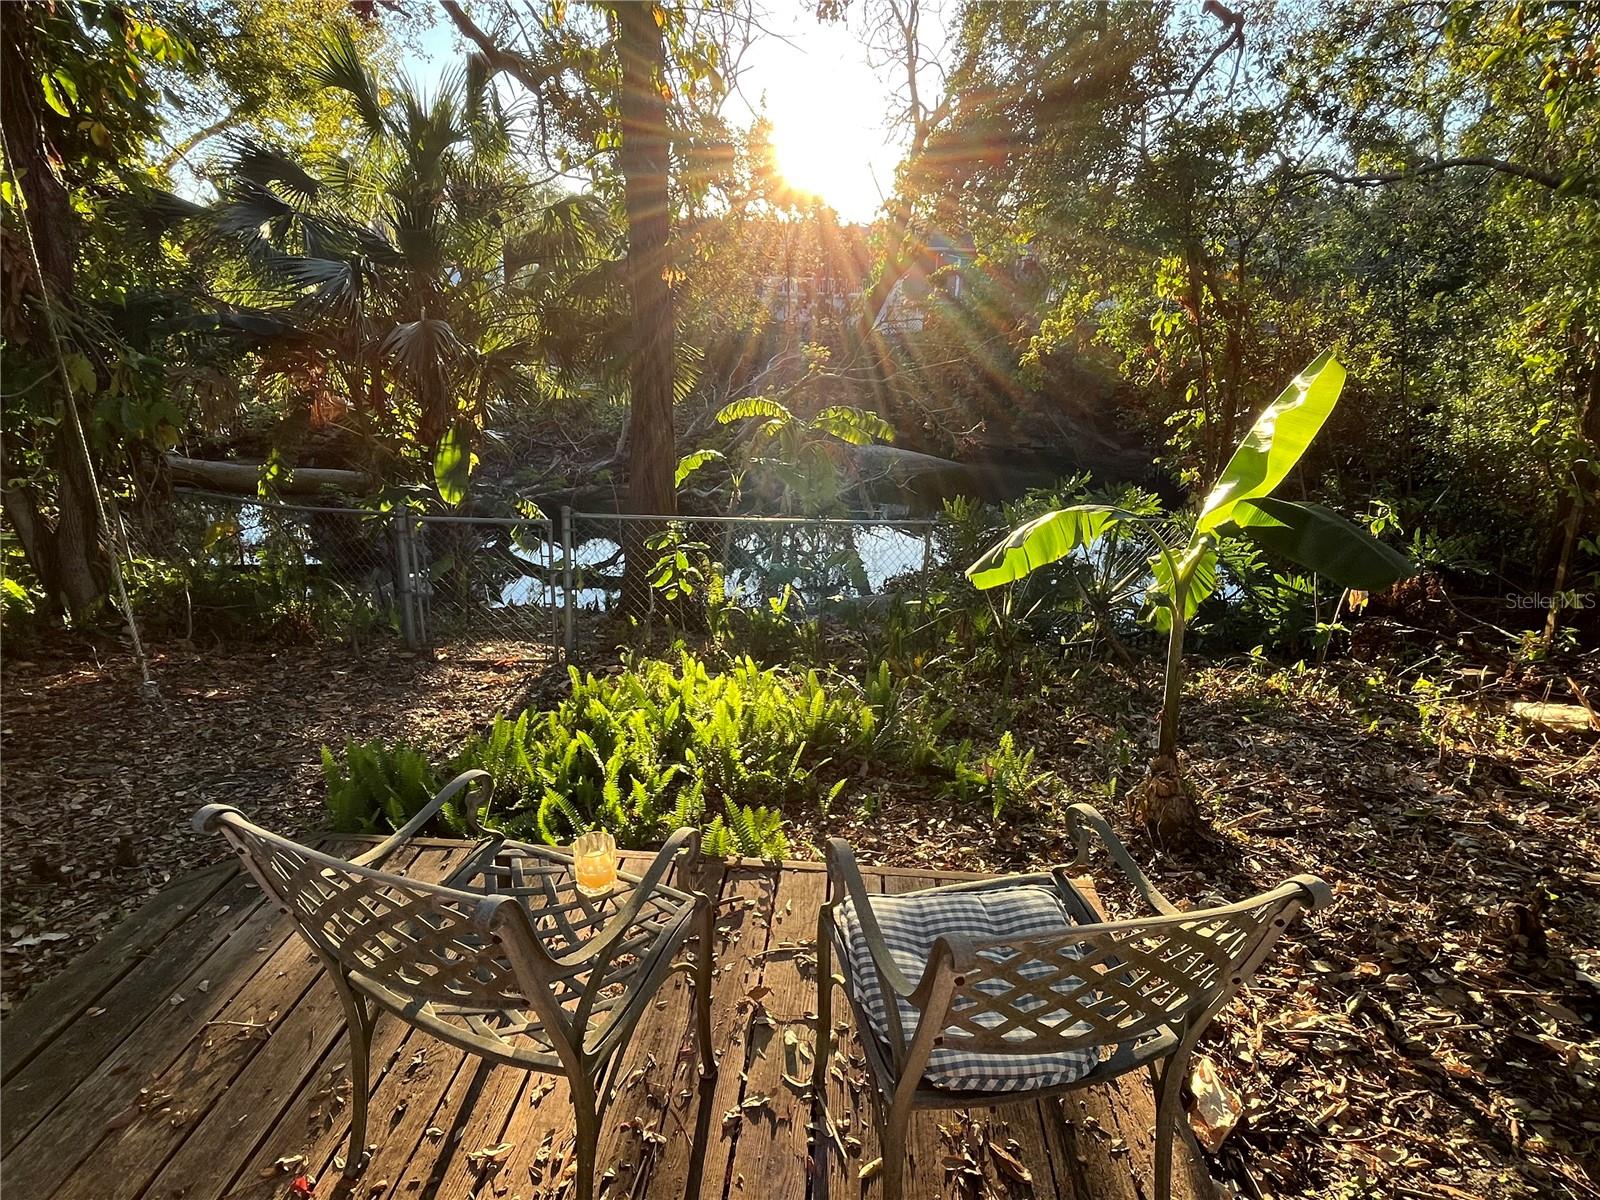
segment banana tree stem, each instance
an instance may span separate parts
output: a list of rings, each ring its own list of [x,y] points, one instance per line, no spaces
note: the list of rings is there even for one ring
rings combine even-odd
[[[1169,639],[1166,662],[1157,759],[1176,761],[1178,739],[1180,706],[1183,681],[1183,647],[1186,625],[1185,608],[1187,600],[1188,581],[1180,575],[1174,582]]]

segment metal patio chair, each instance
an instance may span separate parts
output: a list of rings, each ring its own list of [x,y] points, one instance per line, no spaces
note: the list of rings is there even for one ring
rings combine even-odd
[[[867,894],[849,845],[835,838],[828,844],[829,894],[818,921],[818,1035],[814,1070],[815,1136],[827,1139],[826,1095],[835,955],[871,1071],[886,1200],[901,1200],[910,1117],[914,1110],[978,1107],[1033,1100],[1097,1084],[1143,1067],[1149,1069],[1158,1100],[1155,1136],[1156,1200],[1171,1197],[1172,1144],[1191,1053],[1204,1027],[1242,986],[1298,913],[1329,903],[1331,892],[1321,879],[1304,874],[1243,902],[1180,911],[1153,886],[1095,808],[1081,803],[1068,810],[1076,861],[1046,873],[977,881],[894,895]],[[1091,834],[1097,837],[1131,887],[1156,911],[1154,917],[1105,921],[1073,885],[1069,874],[1088,862]]]
[[[705,895],[665,885],[664,877],[680,854],[697,855],[698,835],[688,827],[674,832],[642,877],[620,872],[615,888],[595,899],[577,890],[570,857],[551,848],[508,840],[480,826],[492,785],[485,771],[469,771],[456,778],[400,830],[369,851],[347,862],[254,826],[232,805],[209,804],[193,819],[197,830],[222,833],[262,888],[286,911],[323,964],[343,1006],[351,1043],[353,1096],[346,1174],[359,1174],[364,1160],[372,1029],[381,1010],[483,1059],[567,1078],[576,1116],[576,1196],[591,1200],[600,1120],[611,1094],[615,1065],[653,995],[672,969],[674,954],[692,934],[698,939],[694,968],[697,1038],[702,1076],[715,1069],[710,1040],[711,904]],[[378,868],[454,799],[471,832],[484,839],[444,884],[423,883]]]

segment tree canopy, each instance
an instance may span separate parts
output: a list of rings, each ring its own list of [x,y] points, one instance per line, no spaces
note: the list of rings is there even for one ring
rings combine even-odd
[[[762,398],[794,408],[795,430],[839,405],[878,415],[904,451],[983,461],[1012,453],[1199,500],[1280,383],[1327,345],[1351,371],[1346,399],[1291,481],[1297,497],[1376,522],[1429,567],[1566,586],[1593,570],[1599,245],[1597,14],[1569,4],[1291,5],[1069,0],[1025,5],[955,4],[942,13],[943,45],[930,45],[931,13],[912,0],[819,6],[818,20],[851,20],[894,96],[882,117],[906,152],[879,220],[852,227],[776,171],[768,127],[739,91],[744,53],[765,33],[753,7],[449,2],[426,14],[329,0],[274,0],[246,6],[170,0],[145,5],[23,4],[6,8],[5,345],[7,522],[48,607],[86,615],[110,578],[91,496],[96,483],[143,519],[162,505],[166,449],[260,463],[263,488],[300,465],[357,468],[388,503],[517,505],[609,481],[636,511],[671,512],[681,486],[700,504],[757,503],[725,467],[748,457],[741,425],[713,419],[731,403]],[[415,84],[404,65],[429,24],[457,39],[436,83]],[[701,449],[714,469],[676,481],[677,460]],[[85,420],[87,457],[67,438],[69,410]]]

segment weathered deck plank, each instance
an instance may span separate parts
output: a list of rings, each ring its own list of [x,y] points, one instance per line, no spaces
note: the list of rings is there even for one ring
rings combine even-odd
[[[811,1060],[801,1052],[810,1050],[813,1039],[816,988],[814,939],[818,912],[825,898],[826,879],[822,872],[790,872],[780,875],[760,986],[764,989],[758,1000],[762,1020],[751,1023],[745,1095],[741,1104],[743,1116],[730,1166],[729,1196],[758,1195],[765,1200],[805,1200],[811,1175],[810,1152],[807,1135],[812,1107],[807,1094]]]
[[[749,997],[760,986],[776,902],[778,871],[771,870],[731,872],[723,877],[717,899],[712,1015],[714,1044],[719,1061],[718,1073],[709,1081],[709,1095],[704,1094],[704,1081],[684,1075],[683,1082],[693,1093],[681,1111],[689,1133],[695,1133],[703,1104],[706,1114],[705,1129],[698,1134],[704,1150],[699,1186],[700,1195],[722,1195],[732,1152],[743,1125],[742,1101],[745,1087],[749,1025],[753,1007]],[[651,1196],[679,1196],[690,1178],[695,1138],[680,1135],[676,1125],[669,1131],[652,1179]]]
[[[871,1108],[870,1078],[853,1022],[849,1018],[848,1001],[842,989],[836,987],[832,998],[832,1049],[828,1075],[826,1114],[831,1129],[829,1144],[821,1156],[821,1169],[826,1171],[828,1200],[858,1200],[862,1193],[861,1171],[882,1156]],[[885,890],[885,877],[880,870],[864,870],[863,882],[871,893]],[[841,968],[835,961],[833,973],[838,974]]]
[[[107,1135],[88,1160],[53,1194],[60,1200],[137,1200],[170,1157],[182,1150],[220,1112],[235,1109],[224,1098],[237,1087],[256,1099],[285,1073],[302,1074],[307,1063],[319,1061],[341,1026],[336,996],[321,977],[321,967],[310,947],[292,934],[285,918],[272,927],[285,938],[218,1014],[199,1029],[176,1061],[148,1084],[147,1099],[129,1125]],[[424,877],[442,872],[447,852],[422,851],[412,868]],[[228,1153],[246,1153],[245,1139],[220,1138]],[[214,1169],[211,1158],[199,1159],[201,1169]],[[205,1136],[200,1145],[215,1141]]]
[[[0,1182],[24,1195],[49,1197],[78,1166],[92,1157],[103,1140],[116,1135],[141,1116],[141,1102],[149,1102],[153,1083],[246,985],[266,955],[279,951],[293,934],[289,923],[276,910],[257,899],[211,955],[183,977],[165,984],[158,992],[154,1009],[109,1056],[97,1063],[79,1059],[67,1067],[72,1085],[62,1102],[0,1162]],[[193,919],[227,921],[231,915],[183,901],[183,908]]]
[[[147,1190],[150,1195],[179,1196],[194,1200],[216,1185],[218,1166],[232,1157],[240,1161],[282,1124],[282,1115],[298,1094],[309,1064],[320,1063],[344,1038],[341,1012],[334,990],[318,975],[294,1009],[283,1016],[266,1043],[209,1108],[200,1123],[191,1129]],[[463,856],[458,852],[425,848],[407,868],[407,875],[429,881],[446,878]]]
[[[221,864],[172,883],[77,959],[71,971],[65,971],[33,991],[4,1023],[0,1038],[0,1078],[7,1080],[26,1066],[40,1049],[93,1005],[97,999],[174,929],[188,918],[238,872],[229,864]]]
[[[204,910],[216,920],[182,920],[160,944],[147,949],[123,976],[93,998],[95,1003],[67,1025],[4,1084],[5,1129],[0,1141],[0,1153],[9,1153],[68,1093],[79,1079],[75,1063],[100,1061],[108,1057],[160,1005],[169,1001],[171,980],[184,977],[208,960],[239,923],[262,904],[261,894],[249,878],[238,874],[204,900]]]
[[[379,1018],[373,1044],[372,1161],[354,1187],[340,1179],[349,1112],[348,1046],[335,996],[285,919],[230,864],[176,884],[88,955],[86,980],[73,972],[6,1022],[5,1153],[0,1169],[5,1188],[38,1200],[280,1200],[303,1173],[320,1200],[452,1200],[456,1197],[557,1197],[571,1172],[573,1123],[564,1081],[484,1064],[388,1017]],[[689,976],[675,973],[647,1014],[618,1075],[624,1083],[601,1130],[602,1196],[810,1200],[823,1192],[812,1174],[806,1095],[785,1079],[808,1076],[815,1018],[815,920],[827,883],[817,864],[714,867],[699,881],[718,902],[712,1032],[721,1069],[706,1088],[696,1074]],[[1153,1108],[1148,1082],[1141,1076],[1064,1099],[972,1113],[994,1142],[1011,1148],[1033,1180],[1021,1186],[988,1155],[981,1164],[992,1195],[1138,1200],[1150,1190]],[[843,996],[835,995],[836,1039],[857,1060],[848,1072],[830,1071],[828,1112],[854,1154],[827,1153],[829,1200],[875,1198],[876,1186],[859,1180],[861,1166],[880,1156],[867,1097],[847,1081],[863,1074]],[[939,1126],[955,1127],[959,1114],[924,1113],[913,1124],[909,1152],[908,1197],[959,1196],[953,1149]],[[397,858],[394,865],[422,878],[445,878],[466,852],[465,844],[428,838]],[[952,880],[955,874],[886,868],[865,873],[872,890],[904,891]],[[1180,1144],[1175,1196],[1205,1195],[1199,1156]],[[697,1147],[704,1153],[701,1174],[691,1175]]]

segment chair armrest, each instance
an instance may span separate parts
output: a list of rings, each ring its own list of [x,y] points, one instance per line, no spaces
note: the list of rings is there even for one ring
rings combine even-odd
[[[479,821],[479,810],[487,812],[492,796],[493,781],[487,771],[475,769],[463,772],[450,782],[400,829],[374,848],[351,860],[354,865],[375,868],[415,836],[463,791],[474,791],[481,783],[483,794],[481,804],[471,796],[462,805],[463,817],[469,831],[477,837],[489,836]]]
[[[1293,885],[1300,889],[1304,898],[1304,908],[1308,911],[1315,911],[1326,907],[1333,902],[1333,892],[1329,885],[1320,877],[1308,874],[1299,874],[1286,881],[1285,886]]]
[[[237,815],[242,821],[243,815],[240,809],[233,805],[224,803],[212,803],[204,806],[196,812],[191,821],[192,828],[195,832],[208,834],[216,832],[222,823],[222,818],[229,814]]]
[[[633,886],[628,900],[597,935],[567,955],[550,959],[558,968],[567,969],[583,966],[608,953],[616,942],[625,936],[676,860],[687,850],[691,860],[699,854],[699,832],[694,828],[686,826],[678,829],[669,837],[637,884]]]
[[[852,849],[842,838],[828,838],[826,850],[830,902],[837,902],[840,887],[851,902],[856,920],[860,923],[874,964],[883,983],[899,997],[909,999],[919,991],[919,985],[908,978],[900,969],[889,952],[871,904],[871,898],[865,887]]]
[[[1179,911],[1148,878],[1121,842],[1103,816],[1091,804],[1079,803],[1069,807],[1066,813],[1068,828],[1075,841],[1076,856],[1070,866],[1076,870],[1087,866],[1090,850],[1090,834],[1095,835],[1129,884],[1161,915],[1174,915]]]

